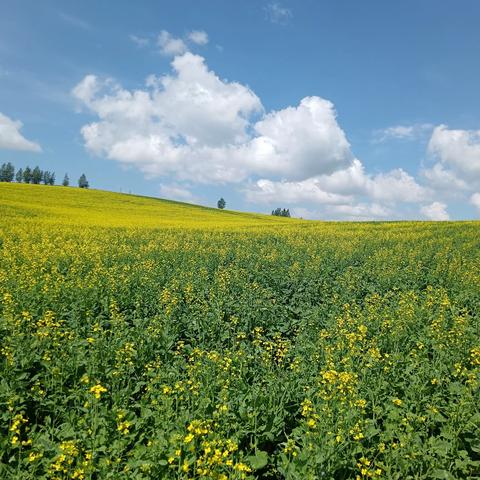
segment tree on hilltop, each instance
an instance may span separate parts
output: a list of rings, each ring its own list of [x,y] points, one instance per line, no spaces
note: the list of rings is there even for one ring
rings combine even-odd
[[[54,172],[46,171],[44,172],[43,173],[43,183],[46,185],[54,185],[55,183],[55,174]]]
[[[17,172],[15,176],[15,179],[17,183],[22,183],[23,181],[23,170],[21,167]]]
[[[37,166],[33,169],[31,176],[31,182],[34,184],[40,184],[43,178],[43,173],[41,169]]]
[[[32,179],[32,171],[30,167],[28,166],[27,166],[24,171],[23,174],[23,179],[24,183],[31,183]]]
[[[273,209],[271,215],[276,216],[287,217],[291,217],[289,210],[289,209],[276,208],[274,211]]]
[[[79,179],[78,182],[79,187],[82,188],[89,188],[89,184],[87,179],[85,175],[86,174],[82,174]]]
[[[217,203],[217,207],[220,209],[224,209],[226,205],[226,201],[225,201],[222,196],[222,198],[219,199]]]
[[[15,172],[14,166],[9,162],[1,165],[0,170],[0,181],[3,182],[12,182],[14,178]]]
[[[62,182],[62,185],[66,187],[67,186],[69,186],[69,178],[67,173],[66,173]]]

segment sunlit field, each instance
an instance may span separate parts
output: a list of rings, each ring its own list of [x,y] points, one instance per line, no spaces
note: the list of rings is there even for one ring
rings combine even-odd
[[[216,210],[135,196],[71,188],[0,183],[0,478],[21,480],[34,479],[467,479],[480,478],[480,222],[326,223]]]

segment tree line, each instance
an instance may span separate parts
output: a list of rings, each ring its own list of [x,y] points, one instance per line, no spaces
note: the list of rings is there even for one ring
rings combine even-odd
[[[276,216],[287,217],[291,217],[289,210],[290,209],[281,208],[277,208],[274,210],[272,210],[271,215]]]
[[[11,182],[33,184],[55,185],[56,175],[55,173],[47,170],[41,170],[39,166],[35,166],[33,169],[28,166],[24,169],[20,168],[16,171],[14,165],[10,162],[6,163],[3,163],[0,168],[0,182]],[[78,178],[78,186],[81,188],[89,188],[89,183],[84,173]],[[61,184],[64,186],[70,186],[70,180],[68,174],[66,173]]]

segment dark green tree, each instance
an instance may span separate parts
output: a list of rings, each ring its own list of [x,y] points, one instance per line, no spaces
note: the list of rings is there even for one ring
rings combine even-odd
[[[0,170],[0,181],[3,182],[12,182],[14,178],[15,174],[15,169],[13,165],[9,162],[1,165]]]
[[[224,209],[226,205],[226,201],[225,201],[222,196],[222,198],[219,199],[217,203],[217,207],[220,209]]]
[[[43,173],[41,169],[37,166],[33,169],[32,174],[31,182],[34,184],[40,184],[43,178]]]
[[[45,171],[43,173],[43,183],[46,185],[54,185],[55,181],[55,172]]]
[[[69,186],[69,178],[67,173],[66,173],[62,182],[62,185],[66,187]]]
[[[78,182],[79,187],[82,188],[89,188],[89,184],[85,175],[86,174],[82,174],[79,179]]]
[[[23,174],[23,179],[24,183],[31,183],[32,179],[32,171],[30,167],[28,166],[27,166],[24,171]]]
[[[22,183],[23,181],[23,170],[21,167],[17,172],[15,178],[17,183]]]
[[[273,209],[271,215],[276,216],[287,217],[291,217],[289,210],[290,209],[283,209],[279,207],[274,210]]]

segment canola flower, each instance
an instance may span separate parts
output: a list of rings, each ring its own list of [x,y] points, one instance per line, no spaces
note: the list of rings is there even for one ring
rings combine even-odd
[[[479,339],[480,285],[479,222],[437,223],[339,223],[311,222],[215,210],[132,196],[71,188],[0,184],[0,402],[2,406],[0,472],[7,478],[83,479],[92,478],[194,479],[317,478],[434,478],[447,472],[454,478],[478,477],[477,439],[480,428],[480,347]]]

